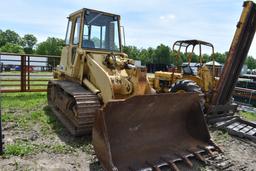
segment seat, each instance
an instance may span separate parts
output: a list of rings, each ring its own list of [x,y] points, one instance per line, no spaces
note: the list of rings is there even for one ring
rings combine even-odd
[[[84,41],[83,39],[83,47],[88,48],[95,48],[95,45],[93,41],[85,39]]]
[[[190,65],[184,65],[186,66],[182,66],[184,76],[185,75],[195,75]]]

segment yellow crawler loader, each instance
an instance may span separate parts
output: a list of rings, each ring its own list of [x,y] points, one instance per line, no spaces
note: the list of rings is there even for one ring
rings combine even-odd
[[[147,77],[146,67],[136,66],[133,60],[129,59],[127,55],[122,52],[120,28],[120,16],[104,12],[88,9],[82,9],[68,16],[68,23],[65,42],[66,44],[62,51],[61,60],[59,66],[54,74],[55,80],[50,81],[48,85],[48,102],[54,113],[69,131],[73,135],[78,136],[92,133],[93,144],[97,156],[105,169],[109,171],[116,170],[124,171],[129,170],[144,170],[142,169],[158,170],[163,166],[168,166],[176,170],[178,169],[175,163],[182,161],[188,165],[193,166],[189,158],[195,158],[202,161],[204,160],[202,154],[218,149],[211,140],[200,105],[198,93],[190,93],[178,94],[172,93],[160,94],[156,94],[155,90],[150,87],[150,83]]]

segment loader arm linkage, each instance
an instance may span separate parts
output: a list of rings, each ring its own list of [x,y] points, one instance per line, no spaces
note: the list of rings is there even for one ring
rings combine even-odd
[[[254,37],[256,29],[256,4],[252,1],[245,1],[243,6],[244,8],[239,21],[237,25],[237,29],[234,36],[228,55],[227,60],[225,64],[223,72],[217,86],[217,88],[213,95],[211,103],[212,106],[209,109],[207,119],[209,123],[214,125],[217,128],[228,131],[232,135],[233,135],[249,139],[256,142],[256,124],[252,122],[246,121],[242,119],[238,116],[233,116],[236,112],[236,106],[230,104],[230,100],[238,79],[244,63],[246,59]]]

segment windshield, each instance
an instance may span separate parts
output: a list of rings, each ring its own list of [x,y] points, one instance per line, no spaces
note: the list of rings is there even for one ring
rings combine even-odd
[[[93,12],[86,11],[85,17],[85,21],[83,33],[83,41],[82,46],[83,48],[98,49],[113,51],[120,51],[119,32],[118,17],[116,16],[110,16],[103,13]]]

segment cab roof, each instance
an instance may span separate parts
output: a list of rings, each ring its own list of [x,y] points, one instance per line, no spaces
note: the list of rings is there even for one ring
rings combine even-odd
[[[118,16],[120,19],[120,15],[115,14],[102,11],[100,11],[92,9],[87,8],[83,8],[70,14],[68,18],[69,18],[80,13],[85,13],[83,12],[88,11],[100,13],[104,13],[105,15],[114,16]]]

